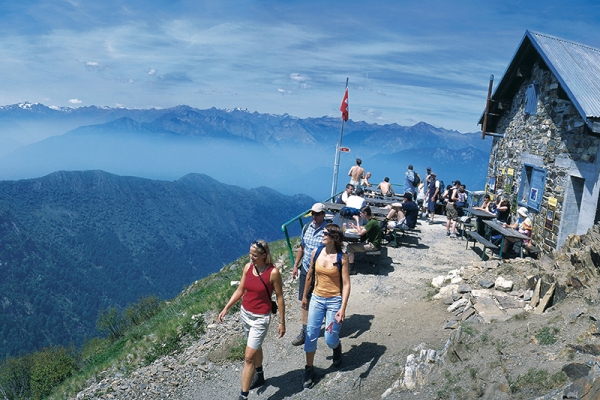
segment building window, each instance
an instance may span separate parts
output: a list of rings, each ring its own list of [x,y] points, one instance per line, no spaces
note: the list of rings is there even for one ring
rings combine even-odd
[[[518,196],[518,204],[539,212],[541,208],[543,194],[545,186],[546,170],[541,168],[525,164],[522,171],[520,186]]]

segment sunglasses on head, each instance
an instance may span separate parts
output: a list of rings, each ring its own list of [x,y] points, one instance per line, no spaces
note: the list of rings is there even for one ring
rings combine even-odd
[[[252,244],[261,249],[263,253],[266,253],[266,251],[263,245],[259,242],[258,241],[254,241]]]

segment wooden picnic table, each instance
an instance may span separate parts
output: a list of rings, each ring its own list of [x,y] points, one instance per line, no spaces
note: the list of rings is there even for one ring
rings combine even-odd
[[[490,220],[496,218],[496,214],[493,214],[486,211],[471,208],[467,208],[463,210],[473,216],[477,217],[477,233],[482,236],[485,236],[485,227],[482,222],[486,220]]]
[[[463,210],[474,216],[484,219],[491,219],[496,218],[496,215],[483,210],[481,210],[470,208],[466,208]]]
[[[338,212],[347,205],[344,204],[328,202],[326,202],[322,204],[324,204],[325,208],[331,211]],[[390,209],[370,206],[373,215],[380,215],[387,216],[390,211]]]
[[[517,239],[522,241],[531,239],[525,235],[520,233],[516,230],[508,227],[504,227],[502,223],[492,220],[484,220],[483,222],[491,228],[496,231],[502,235],[502,240],[499,255],[502,259],[502,254],[505,242],[506,237]]]
[[[390,197],[388,198],[367,198],[369,197],[365,198],[367,204],[370,205],[390,205],[396,203],[401,203],[403,200],[394,199]]]

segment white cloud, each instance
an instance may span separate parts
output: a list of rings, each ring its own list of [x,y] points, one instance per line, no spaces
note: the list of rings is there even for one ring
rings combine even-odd
[[[73,104],[81,104],[82,102],[81,100],[74,98],[67,101],[70,103]]]
[[[155,75],[157,74],[157,70],[153,68],[151,68],[148,72],[149,75]]]
[[[293,73],[291,74],[290,75],[290,79],[297,82],[305,82],[311,79],[306,75],[301,74],[297,73]]]

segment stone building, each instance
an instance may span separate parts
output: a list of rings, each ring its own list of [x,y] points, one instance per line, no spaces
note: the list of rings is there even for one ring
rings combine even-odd
[[[599,195],[600,104],[600,50],[546,35],[527,31],[524,36],[506,71],[492,95],[488,111],[479,120],[486,139],[493,138],[488,170],[488,190],[494,193],[501,188],[511,199],[513,216],[517,207],[526,206],[533,221],[532,241],[545,252],[560,248],[570,234],[583,234],[600,219],[598,211]]]

